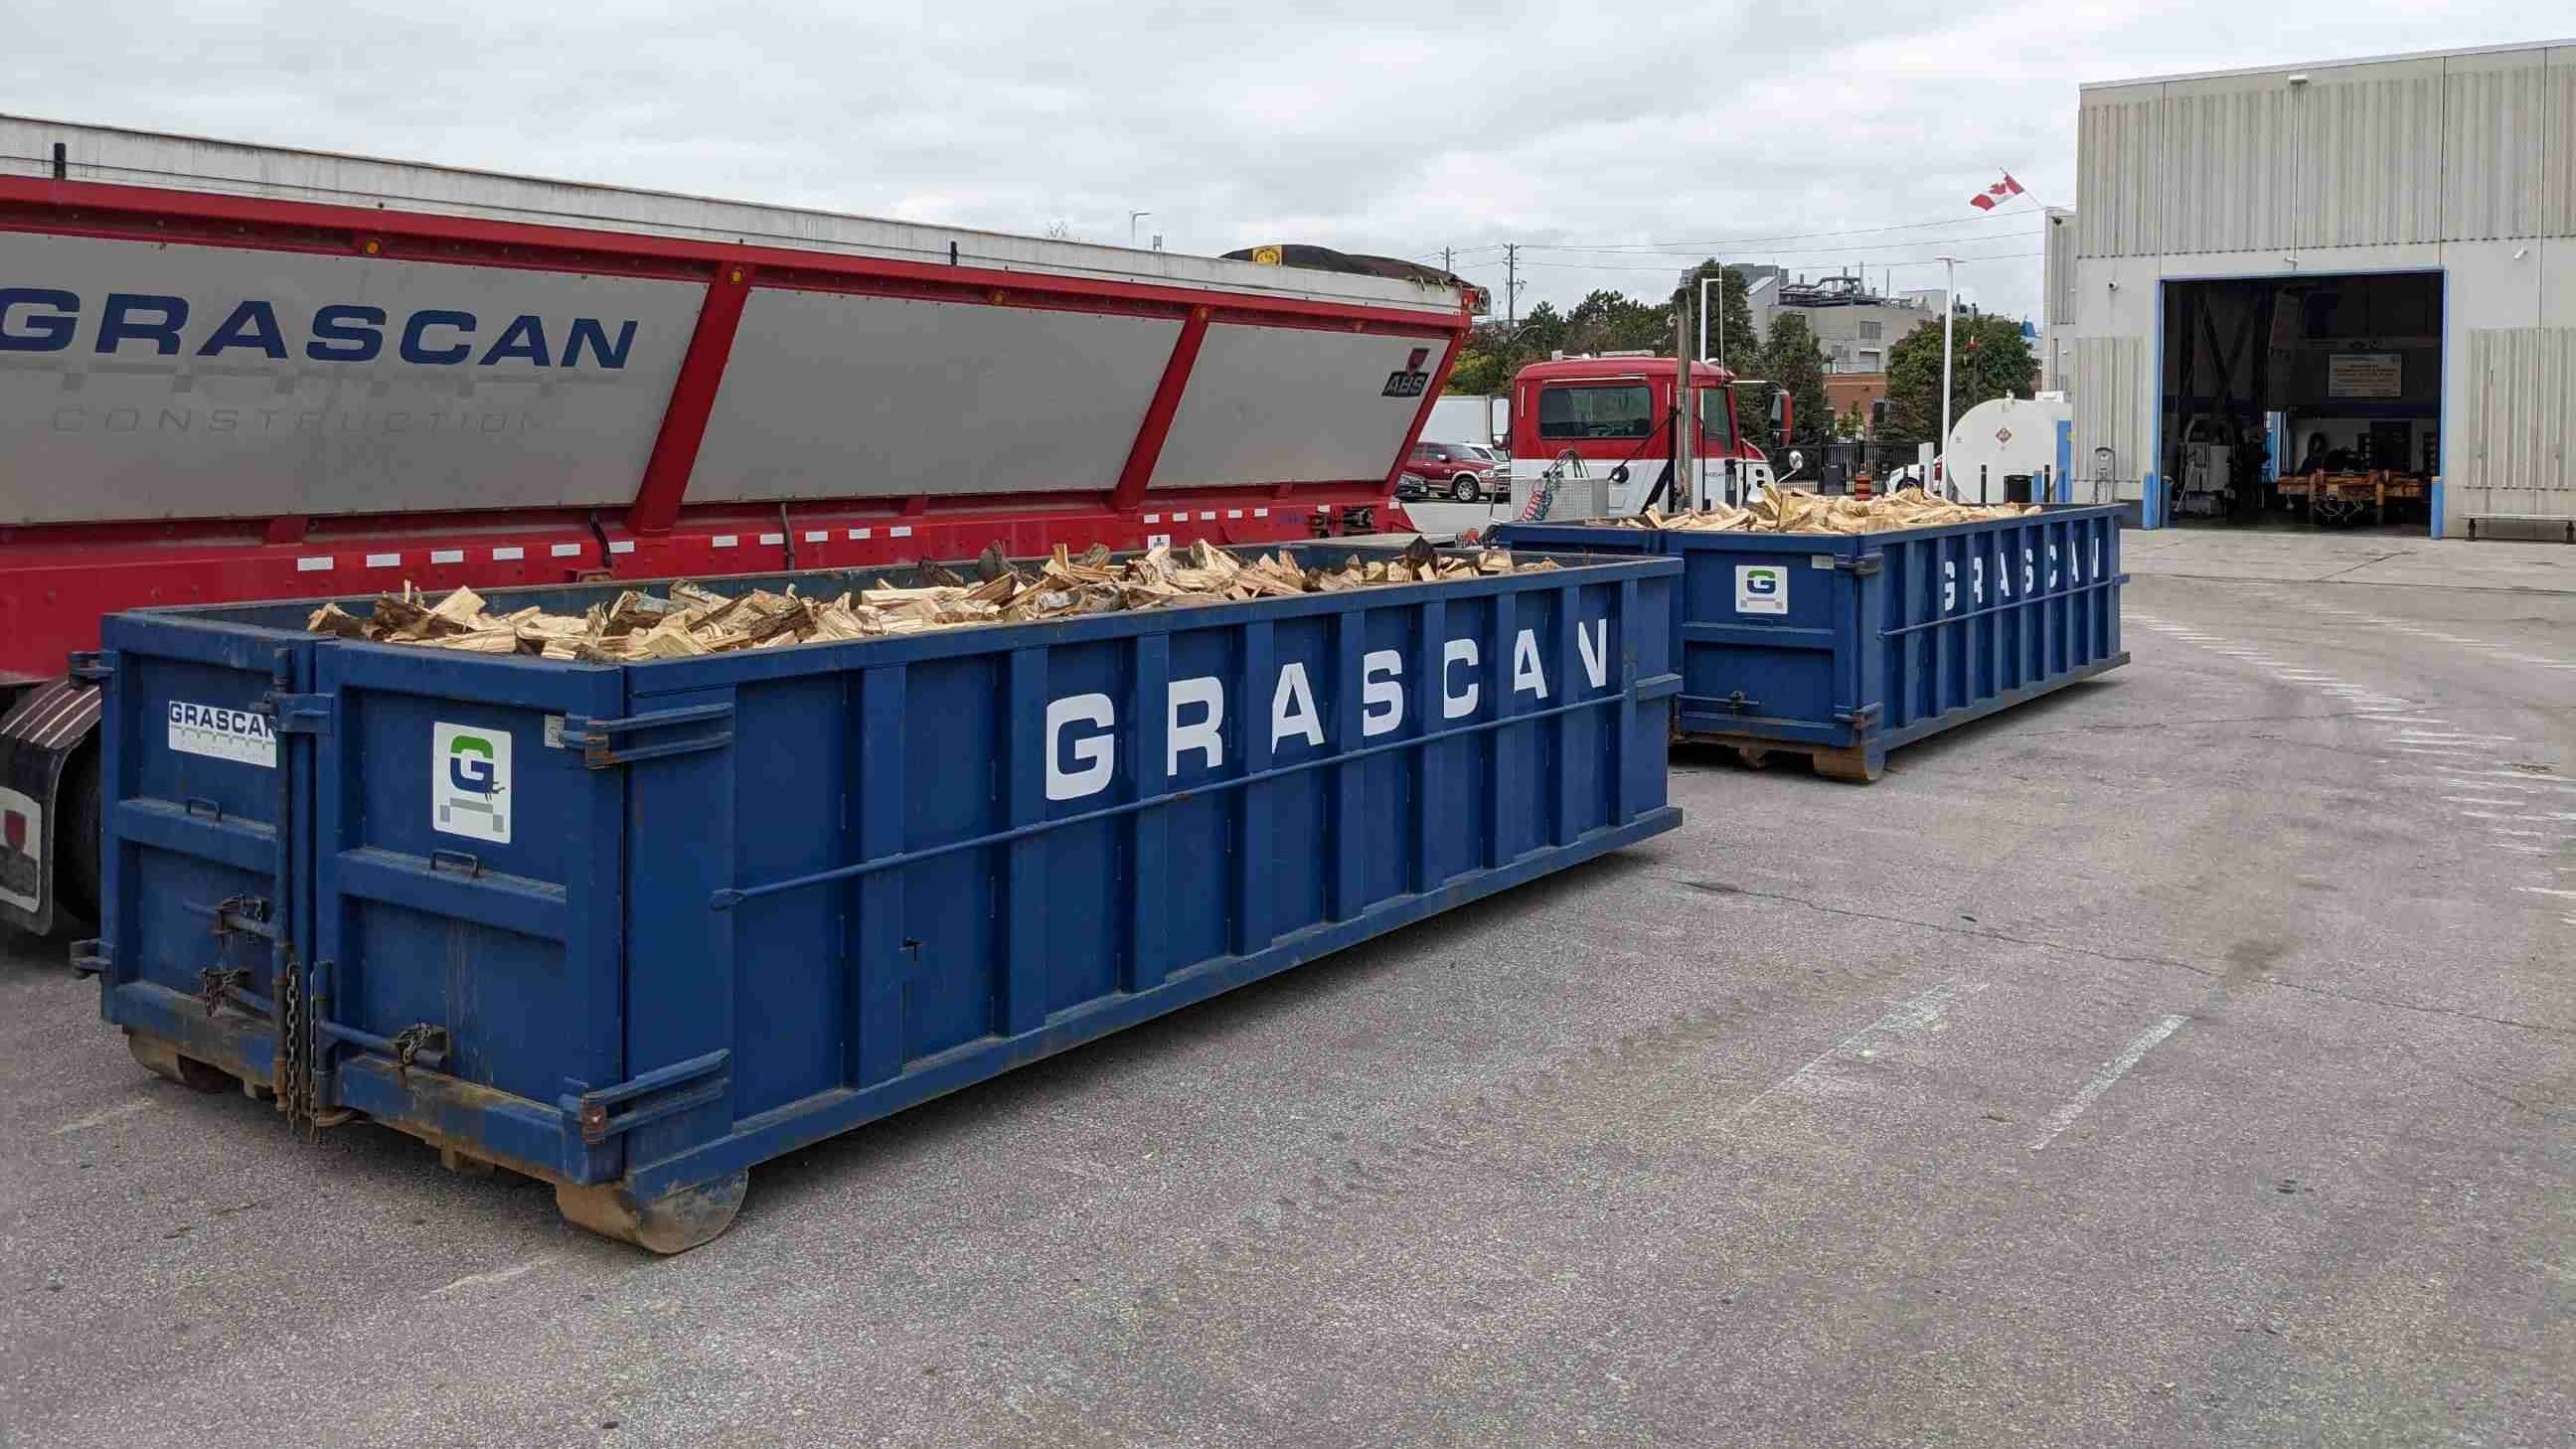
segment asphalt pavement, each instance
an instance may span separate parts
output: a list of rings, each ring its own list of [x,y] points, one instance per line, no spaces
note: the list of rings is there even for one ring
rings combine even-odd
[[[1682,830],[759,1168],[731,1233],[665,1260],[568,1228],[539,1184],[448,1175],[425,1146],[364,1125],[296,1141],[264,1103],[163,1085],[136,1068],[52,943],[10,942],[0,966],[0,1445],[1036,1445],[2567,1445],[2576,1413],[2576,605],[2566,562],[2467,552],[2356,583],[2334,561],[2359,535],[2132,534],[2126,669],[1915,747],[1867,788],[1684,750],[1672,777]]]

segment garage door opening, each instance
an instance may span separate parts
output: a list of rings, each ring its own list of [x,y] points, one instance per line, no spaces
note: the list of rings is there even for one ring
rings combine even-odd
[[[2428,530],[2440,461],[2444,280],[2438,271],[2165,282],[2162,300],[2161,455],[2167,520],[2183,526],[2367,529],[2420,533]]]

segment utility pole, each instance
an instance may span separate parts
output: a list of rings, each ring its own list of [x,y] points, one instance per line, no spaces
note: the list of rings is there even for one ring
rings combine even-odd
[[[1443,247],[1443,271],[1454,276],[1453,248]]]
[[[1506,256],[1507,286],[1507,328],[1516,327],[1517,319],[1517,291],[1516,270],[1517,248],[1516,244],[1505,243],[1504,248]]]
[[[1946,478],[1946,450],[1951,427],[1953,364],[1953,321],[1956,309],[1955,286],[1955,257],[1945,256],[1938,258],[1945,266],[1945,307],[1943,323],[1944,342],[1940,429],[1936,444],[1936,459],[1942,460],[1943,482],[1955,488],[1955,481]]]

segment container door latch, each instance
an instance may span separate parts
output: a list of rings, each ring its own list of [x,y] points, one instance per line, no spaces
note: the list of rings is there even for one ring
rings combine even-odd
[[[272,692],[261,699],[257,706],[258,711],[270,720],[274,729],[280,732],[328,736],[332,734],[336,711],[336,696],[329,694]]]
[[[621,718],[595,719],[577,715],[566,715],[561,732],[562,747],[579,751],[587,768],[605,769],[646,760],[728,748],[733,740],[732,721],[735,707],[730,703],[717,703],[641,713]],[[624,737],[637,735],[662,737],[633,742]]]

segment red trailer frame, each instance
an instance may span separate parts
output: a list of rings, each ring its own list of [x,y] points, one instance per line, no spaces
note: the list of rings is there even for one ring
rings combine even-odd
[[[1444,386],[1471,321],[1463,303],[1454,314],[1212,289],[570,227],[39,177],[0,176],[0,231],[698,282],[706,294],[648,460],[623,511],[575,508],[0,526],[0,705],[19,695],[0,723],[0,810],[37,808],[46,879],[65,852],[56,804],[64,774],[96,730],[95,689],[63,672],[68,654],[96,647],[100,617],[125,608],[372,592],[412,581],[424,590],[897,563],[973,556],[993,543],[1018,556],[1069,546],[1145,547],[1153,538],[1259,544],[1369,528],[1390,508],[1396,476]],[[749,294],[766,287],[1031,309],[1178,318],[1183,325],[1114,487],[962,498],[931,496],[692,506],[685,495]],[[1212,322],[1444,338],[1406,439],[1379,476],[1330,482],[1146,490]],[[0,891],[0,918],[40,932],[53,924],[54,891],[30,910]]]

